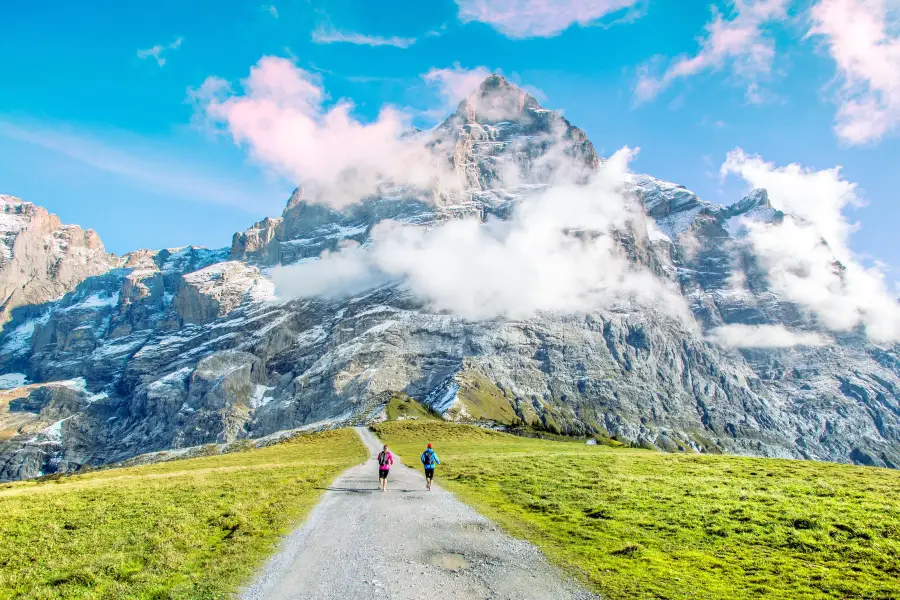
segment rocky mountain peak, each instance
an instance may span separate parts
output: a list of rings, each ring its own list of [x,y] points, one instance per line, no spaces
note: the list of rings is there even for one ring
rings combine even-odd
[[[728,208],[732,214],[741,214],[758,209],[772,209],[767,190],[762,188],[758,188],[753,190],[745,197]]]
[[[519,120],[533,118],[535,113],[544,110],[535,98],[497,74],[487,77],[478,88],[459,104],[455,115],[470,122],[491,123]]]

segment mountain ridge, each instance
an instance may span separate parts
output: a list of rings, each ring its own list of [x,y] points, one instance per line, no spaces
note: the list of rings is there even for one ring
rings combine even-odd
[[[873,345],[858,331],[830,333],[835,344],[792,348],[728,348],[710,337],[718,328],[739,325],[779,327],[819,335],[821,328],[795,305],[770,291],[766,276],[742,240],[746,220],[777,225],[786,216],[773,208],[765,190],[755,190],[728,207],[705,202],[685,187],[642,175],[629,176],[627,186],[643,210],[615,239],[628,259],[680,291],[700,329],[694,330],[666,313],[627,302],[578,314],[539,313],[525,319],[470,320],[432,310],[398,281],[342,297],[276,299],[268,277],[272,268],[314,261],[325,251],[338,252],[348,244],[370,245],[374,226],[387,221],[428,229],[454,219],[507,220],[523,200],[547,188],[562,169],[574,167],[579,182],[605,164],[582,131],[520,90],[500,103],[487,100],[487,114],[478,110],[492,92],[512,85],[493,77],[434,130],[436,146],[464,186],[459,190],[422,190],[386,185],[360,202],[340,209],[309,202],[299,186],[280,217],[268,217],[234,236],[230,247],[135,251],[115,260],[101,273],[88,272],[66,295],[15,308],[0,335],[0,368],[42,385],[22,391],[0,416],[0,481],[125,460],[142,453],[261,437],[314,424],[360,422],[374,417],[394,391],[406,393],[461,418],[473,412],[472,394],[488,393],[494,402],[506,402],[519,422],[553,431],[613,435],[639,445],[675,451],[724,452],[833,460],[896,467],[900,464],[900,356],[895,345]]]

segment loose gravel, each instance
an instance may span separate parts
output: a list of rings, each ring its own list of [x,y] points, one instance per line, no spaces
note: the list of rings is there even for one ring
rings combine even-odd
[[[499,528],[437,485],[428,493],[422,471],[404,467],[396,457],[386,493],[378,490],[376,455],[382,445],[368,429],[356,428],[358,434],[373,455],[365,464],[346,470],[325,493],[305,524],[287,537],[281,550],[271,559],[254,582],[242,595],[243,600],[282,599],[364,599],[371,598],[405,600],[448,598],[490,600],[596,599],[550,565],[534,546],[506,535]]]

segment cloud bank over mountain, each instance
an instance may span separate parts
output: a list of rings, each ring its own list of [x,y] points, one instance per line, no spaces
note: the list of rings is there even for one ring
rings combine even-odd
[[[498,318],[526,319],[542,310],[574,314],[604,308],[627,301],[658,308],[688,324],[692,323],[686,304],[671,285],[630,260],[615,238],[620,231],[647,229],[640,207],[623,192],[628,163],[637,152],[625,147],[613,155],[586,183],[559,182],[520,203],[508,220],[455,219],[428,229],[384,221],[372,231],[372,243],[365,247],[354,246],[323,255],[320,260],[274,268],[271,273],[279,294],[286,297],[352,294],[390,279],[399,279],[435,311],[447,312],[474,320]]]

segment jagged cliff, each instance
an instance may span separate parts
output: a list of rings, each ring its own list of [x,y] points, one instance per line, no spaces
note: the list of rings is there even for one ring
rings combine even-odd
[[[58,217],[43,208],[10,196],[0,196],[0,324],[7,321],[12,310],[19,306],[38,304],[59,298],[63,294],[71,290],[89,276],[104,272],[116,264],[116,257],[106,253],[99,237],[93,230],[84,230],[76,225],[63,225]]]
[[[268,218],[235,235],[230,248],[138,251],[119,259],[104,254],[99,239],[79,245],[69,240],[64,258],[17,239],[2,264],[71,261],[82,246],[100,254],[78,276],[50,274],[40,294],[16,297],[0,339],[0,367],[11,383],[26,379],[32,384],[5,392],[0,402],[0,480],[122,460],[141,453],[260,436],[321,423],[352,422],[372,417],[394,392],[404,391],[454,418],[522,423],[557,431],[614,435],[641,445],[676,451],[727,452],[900,466],[900,356],[895,345],[874,345],[858,330],[834,335],[833,345],[730,349],[713,342],[708,332],[722,325],[777,324],[815,333],[818,326],[800,308],[773,292],[745,242],[747,220],[775,224],[788,217],[772,208],[764,189],[727,207],[707,203],[683,187],[646,176],[631,176],[626,191],[643,211],[617,237],[617,252],[676,289],[692,311],[693,325],[662,310],[628,301],[576,314],[539,313],[523,319],[470,320],[430,309],[401,281],[389,281],[348,297],[278,298],[266,273],[273,266],[312,260],[349,242],[369,244],[374,226],[386,220],[427,228],[455,219],[507,219],[523,199],[545,188],[563,164],[590,173],[604,163],[582,131],[505,81],[493,76],[433,132],[434,144],[463,186],[462,194],[386,186],[360,202],[339,211],[308,200],[297,190],[279,218]],[[54,225],[71,239],[95,240],[96,234]],[[0,285],[20,286],[3,271]]]

